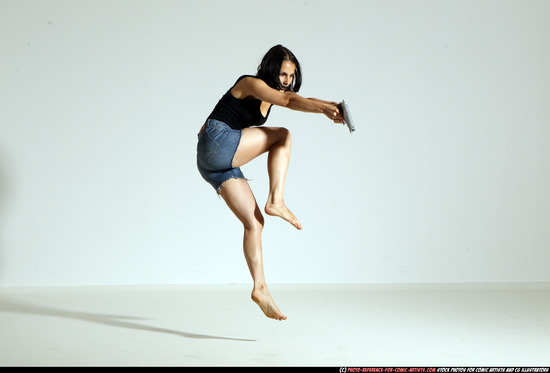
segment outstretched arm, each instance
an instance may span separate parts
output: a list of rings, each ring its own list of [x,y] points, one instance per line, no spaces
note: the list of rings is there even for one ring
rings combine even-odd
[[[265,82],[260,79],[249,77],[242,80],[243,85],[239,85],[234,88],[237,97],[245,97],[252,96],[263,101],[268,102],[274,105],[285,107],[293,110],[305,112],[318,113],[322,113],[330,119],[337,123],[343,123],[343,118],[338,108],[338,103],[315,99],[305,98],[293,92],[285,92],[276,90],[268,86]]]
[[[338,107],[338,103],[326,101],[321,100],[312,98],[305,98],[295,93],[291,92],[285,92],[286,95],[290,96],[288,104],[285,107],[295,110],[307,112],[314,112],[321,113],[325,115],[330,119],[337,123],[343,123],[343,117]]]
[[[338,106],[340,104],[336,102],[331,102],[322,100],[315,98],[309,98],[307,99],[322,103],[334,105]]]

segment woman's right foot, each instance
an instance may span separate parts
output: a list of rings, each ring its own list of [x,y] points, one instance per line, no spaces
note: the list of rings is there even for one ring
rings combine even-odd
[[[277,320],[285,320],[288,318],[282,314],[275,304],[268,291],[267,290],[253,289],[251,296],[253,301],[257,304],[267,317]]]
[[[302,229],[302,225],[292,212],[287,208],[284,202],[280,203],[275,203],[267,202],[264,209],[267,215],[280,217],[290,223],[296,228],[300,230]]]

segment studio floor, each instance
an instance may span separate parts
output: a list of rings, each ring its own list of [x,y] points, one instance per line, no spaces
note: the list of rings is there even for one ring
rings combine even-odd
[[[0,288],[0,366],[347,366],[550,366],[550,284],[383,284],[379,285],[271,285],[270,290],[280,309],[289,317],[281,322],[267,319],[250,299],[250,285],[71,287]]]

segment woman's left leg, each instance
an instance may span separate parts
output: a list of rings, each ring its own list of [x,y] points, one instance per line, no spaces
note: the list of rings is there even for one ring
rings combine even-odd
[[[251,296],[254,302],[259,306],[266,316],[278,320],[285,320],[286,318],[277,307],[270,294],[267,285],[264,274],[261,237],[264,224],[264,219],[257,204],[253,194],[248,183],[245,179],[229,179],[220,187],[220,194],[232,211],[242,223],[244,227],[244,232],[243,245],[244,253],[254,284]]]

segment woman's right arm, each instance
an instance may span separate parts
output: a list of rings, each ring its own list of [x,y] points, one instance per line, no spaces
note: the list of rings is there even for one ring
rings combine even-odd
[[[343,117],[339,110],[337,103],[313,99],[305,98],[293,92],[278,91],[268,86],[263,80],[251,77],[248,77],[242,80],[242,83],[235,87],[238,94],[237,96],[244,97],[252,96],[263,101],[271,104],[288,108],[292,110],[315,113],[321,113],[325,115],[330,119],[337,123],[343,123]]]
[[[290,96],[288,105],[285,107],[295,110],[309,112],[311,112],[304,108],[310,105],[316,107],[316,111],[310,111],[312,112],[322,113],[323,114],[336,123],[343,123],[343,117],[340,111],[337,103],[325,101],[317,99],[311,98],[305,98],[293,92],[286,92],[284,93]]]

